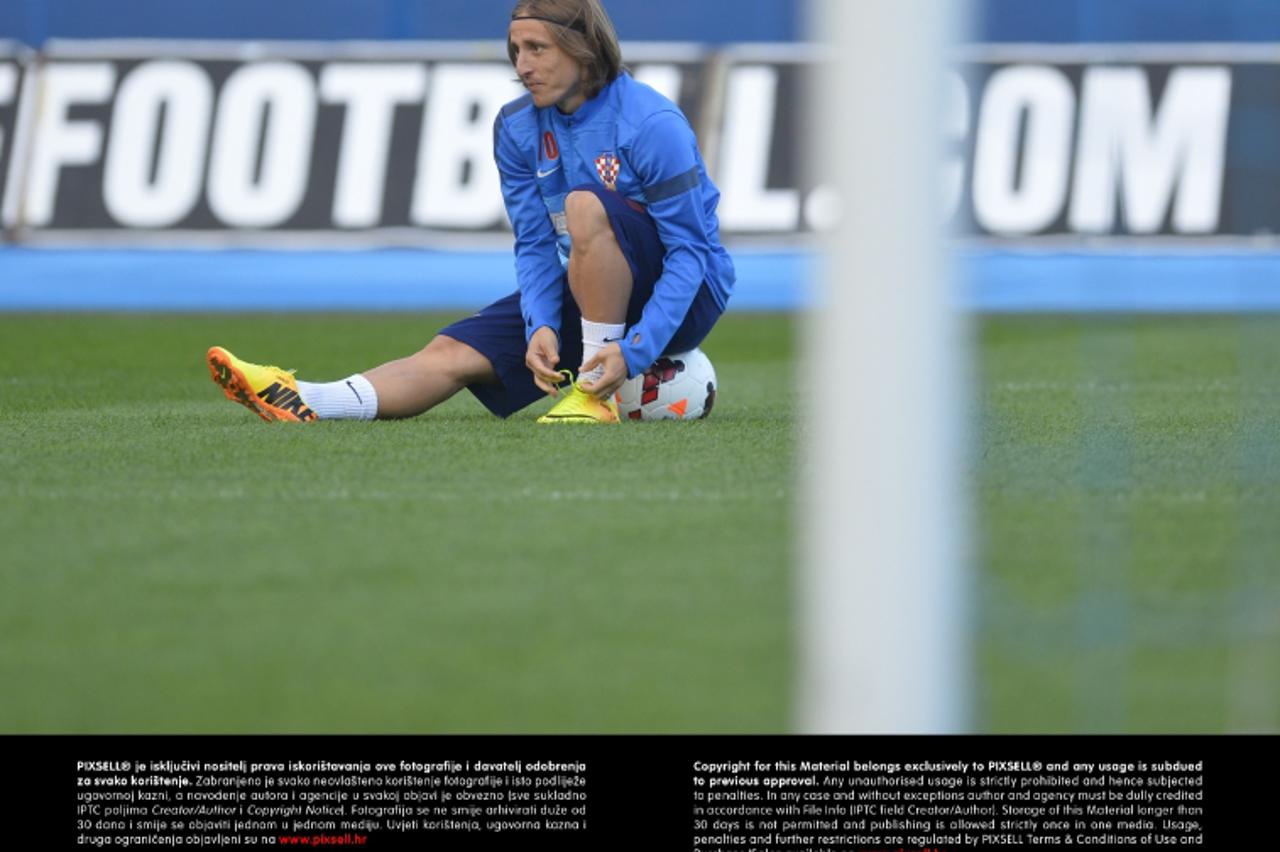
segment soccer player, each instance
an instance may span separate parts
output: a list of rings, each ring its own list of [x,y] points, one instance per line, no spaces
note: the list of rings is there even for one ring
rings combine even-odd
[[[662,355],[693,349],[704,339],[726,306],[736,279],[731,259],[719,242],[716,209],[720,193],[708,177],[689,122],[675,104],[627,74],[613,25],[598,0],[520,0],[511,15],[507,53],[527,94],[503,107],[494,124],[494,151],[506,207],[514,231],[517,292],[444,329],[420,352],[333,383],[296,382],[289,372],[244,361],[216,346],[206,356],[213,377],[229,397],[269,420],[302,421],[333,418],[403,418],[423,413],[466,387],[493,413],[505,418],[547,393],[560,399],[538,423],[618,423],[614,391]],[[577,379],[565,384],[566,367],[577,368]]]

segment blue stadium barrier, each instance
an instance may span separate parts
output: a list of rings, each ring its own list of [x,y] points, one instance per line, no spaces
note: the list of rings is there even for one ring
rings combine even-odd
[[[177,38],[255,40],[467,40],[503,38],[513,2],[475,2],[471,0],[269,0],[180,0],[129,0],[123,3],[100,0],[3,0],[0,4],[0,39],[13,39],[38,47],[51,38]],[[806,3],[766,0],[608,0],[607,7],[622,37],[636,41],[688,41],[710,43],[794,41],[804,37]]]
[[[1035,2],[1031,0],[970,0],[972,19],[969,37],[978,42],[1256,42],[1280,41],[1280,4],[1272,0],[1087,0],[1064,2]]]
[[[215,0],[183,0],[179,15],[172,0],[131,0],[122,3],[99,0],[5,0],[0,3],[0,39],[11,38],[37,47],[50,38],[114,38],[118,37],[248,39],[491,39],[499,36],[511,3],[477,3],[472,0]],[[981,42],[1280,41],[1280,3],[1270,0],[1083,0],[1040,2],[1031,0],[970,0],[970,39]],[[608,7],[621,33],[631,40],[672,40],[714,43],[803,40],[811,3],[801,0],[608,0]]]
[[[62,250],[9,247],[0,249],[0,311],[108,310],[178,311],[323,310],[473,310],[515,291],[512,254],[505,252],[443,252],[398,249],[370,251],[198,251]],[[794,251],[735,251],[739,282],[732,306],[736,310],[790,310],[807,302],[816,267],[812,255]]]
[[[985,312],[1147,312],[1166,313],[1280,311],[1280,253],[1201,249],[1181,251],[1105,252],[963,251],[958,258],[964,300],[969,308]]]
[[[196,251],[54,250],[9,247],[0,250],[0,311],[115,310],[167,311],[406,310],[471,310],[510,293],[514,287],[511,255],[504,252],[445,252],[402,250],[316,252],[290,251]],[[980,312],[1223,312],[1280,311],[1280,253],[1205,251],[1052,253],[1020,250],[964,249],[957,254],[957,295],[962,308]],[[821,263],[813,253],[795,250],[735,250],[739,282],[731,308],[738,311],[790,311],[811,306]],[[847,286],[860,286],[852,272]]]

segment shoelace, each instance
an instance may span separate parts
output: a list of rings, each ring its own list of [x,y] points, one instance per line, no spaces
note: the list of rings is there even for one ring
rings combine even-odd
[[[568,369],[558,370],[559,375],[564,376],[563,381],[555,385],[558,392],[566,389],[566,385],[569,388],[578,387],[575,377],[572,371]]]

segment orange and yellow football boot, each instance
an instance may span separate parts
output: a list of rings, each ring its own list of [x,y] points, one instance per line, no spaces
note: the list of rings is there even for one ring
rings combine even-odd
[[[564,396],[544,415],[535,422],[542,424],[558,423],[616,424],[620,422],[616,403],[613,399],[603,400],[584,390],[573,380],[572,373],[566,370],[562,372],[569,384]]]
[[[297,383],[291,372],[272,366],[265,366],[243,361],[221,347],[214,346],[208,350],[207,361],[212,378],[223,390],[227,398],[248,408],[266,421],[305,422],[317,420],[317,415],[305,403],[298,393]]]

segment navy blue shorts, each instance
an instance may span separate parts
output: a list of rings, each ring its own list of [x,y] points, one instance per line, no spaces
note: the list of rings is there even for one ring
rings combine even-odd
[[[490,361],[498,377],[498,384],[469,385],[468,390],[493,413],[504,418],[547,395],[537,387],[525,363],[527,344],[518,291],[441,330],[441,334],[470,345]],[[628,327],[638,322],[662,270],[665,251],[653,221],[643,208],[600,186],[576,186],[575,190],[592,191],[603,203],[618,242],[633,272],[633,286],[626,319]],[[703,281],[687,315],[662,354],[688,351],[699,345],[709,333],[722,312],[707,284]],[[582,360],[581,315],[569,289],[567,277],[562,278],[562,310],[560,328],[560,367],[576,370]]]

